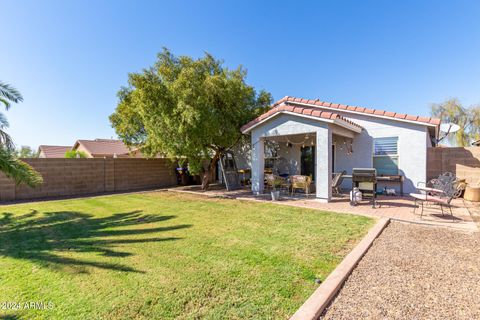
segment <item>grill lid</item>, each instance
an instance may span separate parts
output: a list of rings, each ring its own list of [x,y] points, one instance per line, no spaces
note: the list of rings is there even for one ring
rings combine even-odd
[[[352,180],[355,182],[376,182],[376,169],[374,168],[353,168],[352,171]]]

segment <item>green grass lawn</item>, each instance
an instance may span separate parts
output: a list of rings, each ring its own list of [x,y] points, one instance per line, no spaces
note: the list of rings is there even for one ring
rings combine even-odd
[[[315,277],[324,280],[327,276],[375,222],[367,217],[331,213],[292,207],[245,201],[213,199],[191,195],[164,193],[118,195],[69,200],[28,203],[15,205],[0,206],[0,319],[198,319],[275,319],[288,318],[316,288]],[[53,303],[43,310],[25,309],[25,302]],[[6,302],[22,302],[20,310],[5,310]]]

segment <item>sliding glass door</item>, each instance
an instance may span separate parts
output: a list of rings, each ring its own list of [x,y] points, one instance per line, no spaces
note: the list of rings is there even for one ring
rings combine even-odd
[[[301,175],[304,175],[311,176],[313,181],[314,179],[315,181],[315,146],[307,146],[305,147],[301,147]],[[332,145],[332,173],[335,172],[335,147],[336,146]]]
[[[314,179],[315,181],[315,146],[308,146],[304,147],[301,147],[301,175],[311,176],[313,181]]]

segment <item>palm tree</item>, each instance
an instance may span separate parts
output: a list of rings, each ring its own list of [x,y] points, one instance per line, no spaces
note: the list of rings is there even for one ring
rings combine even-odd
[[[14,180],[18,184],[24,183],[31,187],[35,187],[43,182],[41,175],[36,171],[27,163],[18,159],[12,151],[5,149],[7,148],[0,147],[0,170],[8,177]]]
[[[11,102],[17,103],[23,101],[23,97],[20,92],[10,85],[2,82],[1,80],[0,83],[0,102],[2,102],[5,106],[7,110],[11,107]]]
[[[8,177],[13,179],[17,184],[24,183],[32,187],[39,185],[43,182],[42,176],[29,165],[16,157],[14,151],[14,144],[12,138],[5,131],[9,124],[4,114],[0,112],[0,170]],[[0,81],[0,103],[3,103],[7,111],[10,108],[12,103],[17,103],[23,101],[23,98],[20,92],[8,84],[4,83]]]
[[[23,101],[23,97],[20,92],[8,84],[4,83],[0,81],[0,103],[3,103],[6,109],[9,110],[12,102],[17,103]],[[11,138],[4,130],[8,128],[9,124],[5,116],[0,112],[0,145],[10,149],[14,148],[14,144]]]

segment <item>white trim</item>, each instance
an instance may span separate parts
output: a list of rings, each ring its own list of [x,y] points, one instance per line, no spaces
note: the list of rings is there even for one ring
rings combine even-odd
[[[373,137],[372,146],[372,167],[374,167],[374,162],[375,158],[380,158],[385,157],[392,158],[390,159],[396,158],[397,162],[397,175],[399,174],[400,170],[400,157],[399,148],[400,136],[382,136],[380,137]],[[381,139],[384,138],[397,138],[397,153],[394,155],[375,155],[375,139]]]
[[[393,156],[397,156],[399,155],[399,151],[398,149],[400,137],[397,135],[393,136],[385,136],[373,137],[372,140],[372,153],[373,157],[384,157],[389,156],[387,157]],[[393,155],[376,155],[375,152],[375,140],[378,139],[387,139],[389,138],[396,138],[397,146],[397,153]]]
[[[362,129],[361,127],[358,127],[344,120],[339,119],[335,119],[334,122],[334,124],[338,125],[347,129],[348,129],[357,133],[359,133],[363,130]]]
[[[389,120],[393,120],[415,124],[416,124],[433,127],[438,127],[438,125],[417,121],[386,116],[380,115],[361,112],[343,109],[339,109],[311,104],[298,102],[286,101],[282,103],[291,104],[295,104],[312,107],[315,107],[323,109],[328,110],[331,112],[335,113],[336,111],[341,112],[351,113],[360,115],[367,116],[375,117]]]
[[[301,114],[289,111],[278,111],[270,116],[265,118],[241,132],[244,134],[250,131],[256,127],[273,118],[281,114],[291,115],[300,117],[319,121],[329,123],[335,124],[357,133],[361,132],[362,128],[356,126],[343,120],[339,119],[327,119],[309,115]]]

